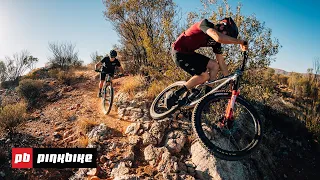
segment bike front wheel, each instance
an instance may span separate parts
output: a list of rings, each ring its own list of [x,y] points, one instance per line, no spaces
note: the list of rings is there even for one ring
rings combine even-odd
[[[102,96],[102,106],[104,113],[105,114],[109,114],[112,108],[113,98],[113,92],[114,94],[112,84],[108,85],[104,90]]]
[[[216,157],[226,160],[240,160],[254,151],[261,140],[262,134],[261,121],[256,111],[252,105],[246,101],[243,97],[239,95],[236,100],[233,110],[233,119],[225,121],[225,112],[229,101],[232,95],[231,92],[217,92],[206,97],[199,103],[196,106],[193,112],[192,123],[194,129],[203,147]]]

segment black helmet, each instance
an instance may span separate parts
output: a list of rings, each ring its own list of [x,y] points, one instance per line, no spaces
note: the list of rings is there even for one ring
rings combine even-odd
[[[115,50],[111,50],[110,53],[110,57],[113,58],[117,57],[117,52]]]
[[[227,35],[231,36],[232,37],[237,38],[237,37],[239,33],[238,28],[237,26],[231,17],[227,17],[223,19],[219,22],[221,23],[221,22],[224,24],[225,28],[226,32],[227,30]]]

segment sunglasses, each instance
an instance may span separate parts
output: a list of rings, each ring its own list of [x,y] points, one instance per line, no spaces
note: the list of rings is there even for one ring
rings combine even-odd
[[[227,36],[228,34],[228,27],[227,23],[222,21],[222,22],[219,24],[224,25],[222,30],[221,31],[219,26],[220,33],[221,32],[225,31]]]

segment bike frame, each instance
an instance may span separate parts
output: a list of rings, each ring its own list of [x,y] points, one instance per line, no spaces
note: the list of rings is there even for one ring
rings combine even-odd
[[[214,93],[215,92],[228,83],[232,81],[234,82],[234,86],[233,86],[231,102],[228,103],[228,106],[226,114],[227,118],[232,118],[227,116],[232,116],[232,112],[233,106],[237,96],[238,96],[240,92],[239,90],[240,82],[245,66],[247,59],[247,53],[245,50],[243,53],[243,60],[242,64],[239,69],[236,70],[235,73],[231,74],[227,76],[216,80],[210,81],[207,82],[199,85],[196,87],[201,87],[221,82],[223,82],[217,86],[209,92],[202,97],[196,100],[185,106],[186,108],[190,108],[195,106],[198,103],[204,98],[210,94]]]

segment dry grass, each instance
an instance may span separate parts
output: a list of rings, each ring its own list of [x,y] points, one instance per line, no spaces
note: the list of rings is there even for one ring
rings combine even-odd
[[[130,93],[128,94],[133,95],[137,92],[141,90],[146,87],[146,82],[143,76],[139,75],[135,76],[131,76],[125,77],[124,82],[123,80],[122,85],[119,90],[121,92]]]
[[[149,99],[153,99],[163,90],[168,86],[168,84],[164,82],[160,81],[154,81],[154,83],[153,81],[147,90],[147,98]]]
[[[77,120],[76,124],[78,131],[84,134],[88,133],[93,127],[99,124],[99,123],[94,120],[90,119],[80,119],[78,120]]]
[[[87,146],[89,142],[89,138],[86,136],[82,136],[78,139],[77,143],[78,147],[84,148],[87,147]]]
[[[7,105],[1,108],[0,109],[0,128],[2,129],[11,131],[11,132],[15,131],[15,130],[19,124],[23,122],[26,118],[26,104],[21,102],[20,103],[12,104]]]

